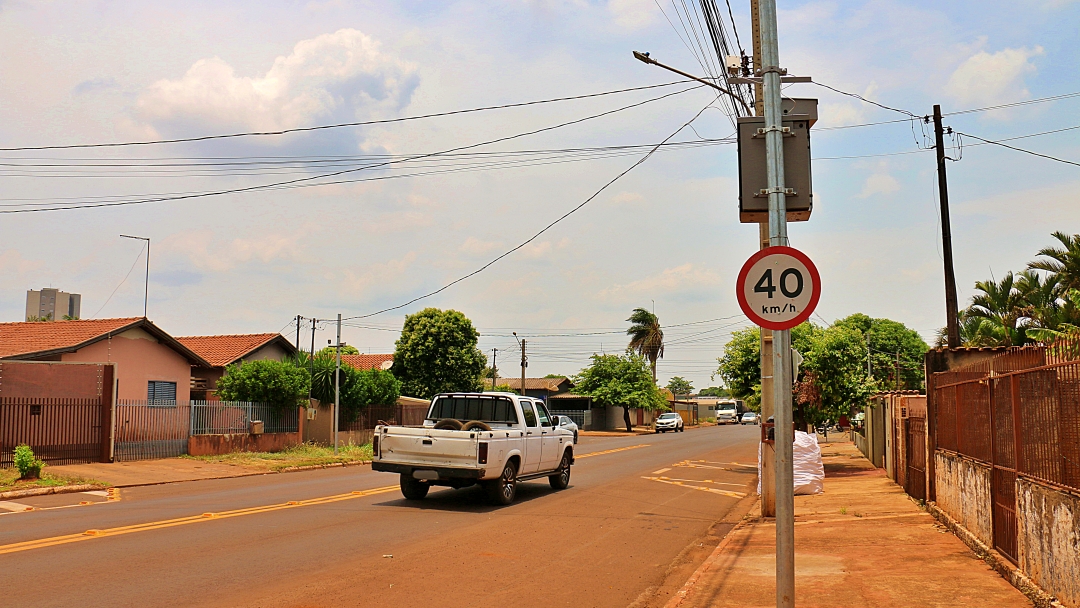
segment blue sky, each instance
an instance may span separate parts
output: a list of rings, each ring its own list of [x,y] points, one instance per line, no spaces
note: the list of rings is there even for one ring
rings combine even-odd
[[[653,0],[597,2],[399,3],[26,2],[0,2],[0,147],[182,137],[388,118],[671,82],[668,74],[633,60],[630,50],[646,50],[665,62],[699,73],[697,60]],[[636,160],[636,156],[250,193],[135,206],[0,216],[0,317],[18,320],[27,289],[54,286],[83,294],[84,317],[140,315],[143,291],[139,243],[118,238],[120,232],[152,237],[149,317],[175,335],[285,330],[294,316],[361,315],[409,300],[473,270],[574,207]],[[514,349],[511,331],[533,335],[530,374],[577,372],[593,351],[621,351],[626,341],[619,333],[632,307],[652,307],[671,330],[660,380],[679,374],[704,387],[730,331],[746,325],[734,296],[734,276],[755,247],[756,226],[737,222],[735,146],[715,145],[660,152],[568,219],[491,269],[426,301],[346,327],[344,338],[366,352],[390,351],[403,314],[427,305],[463,310],[482,331],[482,348]],[[1021,2],[779,2],[780,57],[788,71],[922,116],[938,102],[946,113],[1080,91],[1080,1]],[[923,130],[912,123],[833,129],[902,116],[811,85],[794,85],[785,94],[820,98],[820,120],[812,133],[815,210],[810,222],[790,225],[791,242],[816,260],[824,283],[818,314],[829,321],[856,312],[902,320],[929,339],[944,322],[935,167]],[[965,302],[975,281],[1023,268],[1056,229],[1080,233],[1079,168],[967,140],[961,161],[948,163],[958,287]],[[7,160],[191,158],[428,153],[536,129],[648,99],[664,92],[655,90],[580,101],[310,134],[208,143],[64,152],[0,153]],[[1,204],[236,188],[307,175],[161,174],[115,168],[76,178],[16,169],[0,171]],[[657,143],[711,102],[711,93],[696,90],[594,120],[480,149],[499,152]],[[1079,125],[1080,97],[946,118],[947,125],[992,140]],[[1020,147],[1080,162],[1076,131],[1014,141]],[[677,139],[722,138],[732,133],[729,119],[710,109]],[[732,3],[741,39],[749,44],[748,1]],[[319,345],[333,335],[320,329]]]

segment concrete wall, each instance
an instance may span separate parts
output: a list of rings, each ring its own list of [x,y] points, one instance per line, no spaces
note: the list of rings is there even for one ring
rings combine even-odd
[[[247,434],[193,435],[188,437],[188,454],[193,456],[210,455],[217,455],[243,451],[264,452],[277,452],[301,443],[301,433],[266,433],[257,435]]]
[[[966,458],[937,450],[935,454],[935,479],[937,488],[936,505],[986,545],[993,546],[993,532],[991,516],[991,474],[990,467]]]
[[[115,363],[118,382],[117,399],[147,400],[148,380],[176,382],[176,397],[178,401],[190,401],[190,389],[191,367],[187,359],[140,328],[134,328],[105,340],[99,341],[75,352],[62,354],[62,361],[67,362]]]
[[[625,431],[624,408],[619,406],[611,406],[613,407],[597,408],[593,408],[593,420],[600,423],[599,425],[594,424],[597,430],[621,430]],[[645,410],[643,416],[643,425],[651,425],[656,415],[654,411],[650,410]],[[634,426],[638,426],[638,409],[631,409],[630,413],[631,421]]]
[[[1067,606],[1080,607],[1080,496],[1060,491],[1021,477],[1017,482],[1018,524],[1018,564],[1022,571],[1044,590],[1055,596]],[[939,486],[939,495],[943,489]]]

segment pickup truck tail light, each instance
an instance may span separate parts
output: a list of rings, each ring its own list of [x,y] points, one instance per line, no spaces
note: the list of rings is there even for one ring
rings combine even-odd
[[[478,464],[487,464],[488,460],[488,443],[482,442],[478,444]]]
[[[372,448],[373,456],[377,458],[380,456],[379,449],[379,435],[374,433],[372,441]]]

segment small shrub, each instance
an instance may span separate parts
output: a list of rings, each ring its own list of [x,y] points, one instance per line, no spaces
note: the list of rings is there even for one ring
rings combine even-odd
[[[20,474],[20,479],[34,479],[40,476],[41,469],[45,466],[44,463],[36,458],[31,448],[27,445],[20,445],[15,448],[14,455],[14,465]]]

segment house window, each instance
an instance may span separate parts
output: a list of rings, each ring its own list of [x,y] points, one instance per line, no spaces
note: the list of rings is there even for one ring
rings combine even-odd
[[[151,405],[168,406],[176,406],[176,382],[160,381],[148,381],[148,402]]]

